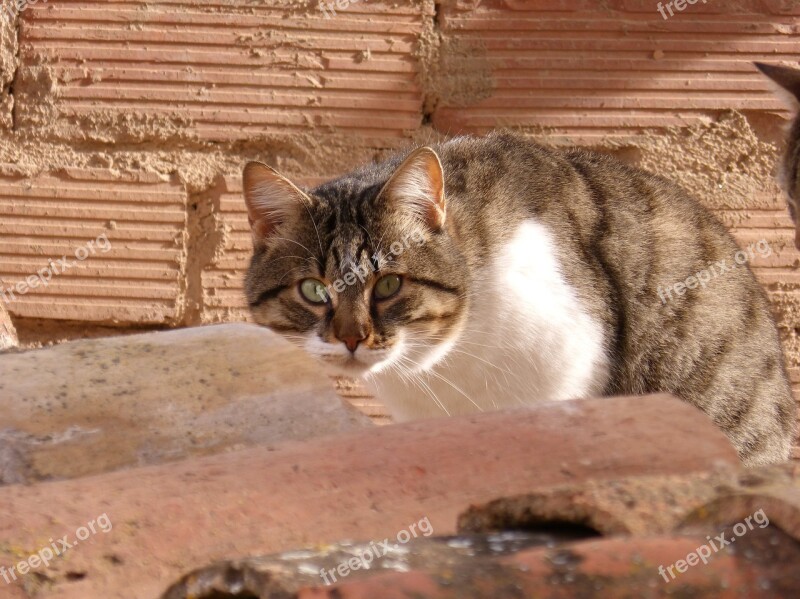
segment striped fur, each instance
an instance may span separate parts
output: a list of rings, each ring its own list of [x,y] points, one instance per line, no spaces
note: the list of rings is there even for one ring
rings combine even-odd
[[[255,320],[284,334],[317,357],[351,374],[367,376],[400,419],[463,412],[593,394],[639,394],[668,391],[705,411],[730,438],[746,465],[779,462],[788,458],[795,432],[795,412],[776,330],[765,294],[746,265],[731,269],[709,283],[663,301],[660,291],[722,261],[732,262],[738,248],[723,226],[675,184],[602,155],[581,150],[553,151],[512,134],[494,134],[484,138],[458,138],[431,148],[443,172],[445,210],[410,227],[408,208],[385,184],[405,168],[420,169],[400,156],[361,169],[306,192],[311,205],[287,227],[279,226],[257,244],[245,285]],[[326,306],[310,305],[298,292],[298,282],[309,276],[331,284],[357,269],[368,276],[344,287]],[[389,301],[375,301],[371,289],[386,272],[402,275],[402,290]],[[403,181],[435,192],[418,169]],[[349,352],[340,340],[356,333],[364,340],[356,352]],[[417,211],[424,198],[405,188]],[[431,159],[425,166],[432,173],[437,167]]]

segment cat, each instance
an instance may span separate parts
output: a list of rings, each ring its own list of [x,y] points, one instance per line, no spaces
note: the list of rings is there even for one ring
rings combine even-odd
[[[481,137],[461,137],[398,155],[305,191],[268,166],[253,161],[244,168],[244,195],[253,234],[254,252],[245,282],[245,293],[255,321],[278,332],[344,374],[362,377],[398,421],[516,407],[538,401],[668,391],[705,411],[728,436],[747,466],[787,460],[794,440],[796,408],[791,395],[777,333],[766,296],[746,264],[734,263],[738,248],[724,226],[677,185],[606,156],[580,149],[553,150],[510,132]]]
[[[781,178],[789,198],[788,206],[790,215],[796,227],[795,238],[795,246],[800,250],[800,225],[797,218],[800,199],[800,111],[796,117],[790,127],[784,158]],[[800,110],[800,70],[783,66],[760,63],[754,63],[757,68],[779,86],[778,90],[780,94],[795,111]]]

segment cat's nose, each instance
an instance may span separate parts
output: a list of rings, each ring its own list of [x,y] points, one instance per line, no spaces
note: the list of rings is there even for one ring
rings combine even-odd
[[[343,343],[351,353],[355,353],[359,345],[369,337],[372,331],[371,323],[363,315],[358,313],[360,307],[355,307],[345,306],[344,310],[338,310],[333,319],[332,326],[332,332],[334,337]]]
[[[341,340],[347,348],[351,353],[355,353],[360,343],[366,339],[366,337],[352,336],[344,336]]]

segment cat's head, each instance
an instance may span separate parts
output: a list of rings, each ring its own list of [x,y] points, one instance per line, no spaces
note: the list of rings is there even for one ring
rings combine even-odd
[[[782,176],[785,186],[790,198],[789,207],[790,213],[796,225],[796,246],[800,250],[800,223],[797,218],[800,214],[800,70],[783,66],[760,63],[755,63],[757,67],[775,83],[780,94],[798,115],[791,126],[785,155]]]
[[[246,279],[246,295],[255,321],[278,332],[316,357],[348,374],[361,375],[395,365],[401,371],[427,368],[447,354],[463,326],[468,306],[468,269],[458,248],[448,212],[442,164],[434,150],[421,147],[406,158],[368,167],[306,192],[266,165],[251,162],[244,170],[244,191],[255,249]]]

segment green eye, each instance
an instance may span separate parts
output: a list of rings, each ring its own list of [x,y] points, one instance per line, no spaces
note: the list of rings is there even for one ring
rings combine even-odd
[[[396,275],[387,275],[379,279],[374,288],[374,294],[377,299],[382,300],[387,299],[395,295],[400,290],[402,279]]]
[[[316,279],[305,279],[300,282],[300,286],[299,288],[302,295],[306,300],[314,304],[325,304],[328,300],[328,294],[324,284],[320,281]]]

